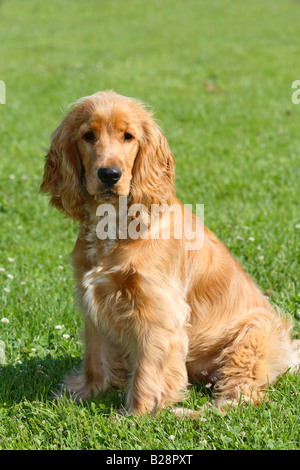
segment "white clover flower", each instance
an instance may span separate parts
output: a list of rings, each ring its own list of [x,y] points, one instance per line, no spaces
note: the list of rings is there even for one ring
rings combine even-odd
[[[14,276],[12,274],[8,274],[7,277],[8,278],[12,280],[13,278],[14,280]]]
[[[15,259],[11,257],[8,257],[8,261],[12,263],[16,260]]]
[[[252,242],[256,241],[255,240],[255,238],[253,237],[249,237],[248,240]]]
[[[168,439],[171,441],[174,441],[175,440],[175,436],[174,435],[170,435]]]
[[[2,324],[3,323],[7,323],[6,324],[10,323],[9,319],[4,317],[1,319]]]
[[[62,328],[62,326],[60,325],[56,325],[55,328],[57,330],[61,330]]]
[[[11,291],[9,290],[11,289],[7,288],[2,289],[4,290],[4,292],[8,293]]]
[[[65,339],[69,339],[70,337],[70,335],[68,334],[64,334],[61,336]]]

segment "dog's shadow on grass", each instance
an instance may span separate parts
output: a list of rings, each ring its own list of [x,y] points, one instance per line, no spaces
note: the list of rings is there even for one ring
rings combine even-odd
[[[67,355],[63,355],[54,357],[50,354],[42,358],[38,356],[24,357],[20,363],[8,364],[0,365],[0,405],[10,406],[27,401],[32,402],[58,402],[56,394],[60,389],[65,375],[69,372],[81,366],[82,362],[79,356],[78,358]],[[77,406],[90,407],[92,402],[105,414],[112,409],[117,410],[124,407],[125,399],[125,390],[112,388],[105,392],[100,392],[99,395],[85,402],[76,402]],[[208,399],[210,395],[203,384],[199,383],[192,386],[191,393],[192,401],[198,406]],[[69,398],[62,396],[59,400],[69,400]],[[71,403],[75,403],[74,399],[70,399]]]
[[[0,365],[0,406],[5,403],[8,406],[28,401],[33,402],[39,401],[58,402],[57,393],[61,390],[61,386],[65,375],[69,372],[79,368],[82,363],[82,359],[66,355],[54,357],[48,354],[46,357],[42,358],[38,356],[24,357],[20,363]],[[118,409],[123,407],[125,400],[125,394],[124,390],[118,389],[111,389],[104,393],[100,392],[98,396],[85,402],[80,401],[76,402],[77,406],[90,406],[91,403],[96,403],[98,408],[103,410],[104,413],[111,409]],[[58,401],[69,401],[75,404],[74,399],[62,395]]]
[[[13,403],[21,402],[25,400],[31,401],[41,399],[49,399],[54,396],[55,391],[59,386],[69,366],[78,366],[79,360],[75,360],[70,356],[61,356],[55,357],[48,355],[43,358],[36,356],[27,357],[25,354],[21,361],[11,364],[2,364],[0,367],[0,401],[8,404]]]

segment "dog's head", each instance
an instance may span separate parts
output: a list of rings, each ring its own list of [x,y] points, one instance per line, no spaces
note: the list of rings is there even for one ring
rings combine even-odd
[[[149,207],[153,203],[168,203],[173,194],[174,166],[174,158],[165,139],[152,116],[141,103],[136,100],[119,95],[111,91],[106,91],[82,98],[74,104],[72,109],[52,135],[51,146],[47,154],[41,191],[50,193],[52,204],[76,220],[85,221],[87,205],[96,199],[100,202],[113,200],[121,196],[130,196],[133,202],[143,204]]]

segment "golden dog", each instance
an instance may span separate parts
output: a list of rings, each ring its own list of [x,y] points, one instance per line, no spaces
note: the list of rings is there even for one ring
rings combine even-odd
[[[82,370],[65,378],[64,389],[80,399],[86,399],[113,385],[126,385],[126,409],[128,413],[146,413],[183,400],[189,383],[195,379],[210,380],[214,376],[216,393],[215,405],[222,409],[228,405],[237,404],[240,399],[258,401],[267,387],[289,368],[296,372],[300,358],[298,342],[291,340],[291,321],[275,311],[256,285],[210,230],[203,226],[202,247],[192,250],[186,249],[186,236],[174,237],[176,230],[182,228],[184,207],[174,194],[174,158],[165,139],[152,116],[141,103],[107,90],[79,100],[52,135],[51,146],[47,155],[41,191],[51,193],[51,204],[79,223],[79,235],[72,255],[77,283],[78,302],[83,313],[85,324],[84,336],[86,351]],[[109,203],[118,209],[120,196],[126,197],[128,211],[136,204],[142,205],[150,213],[152,205],[175,206],[181,208],[168,219],[170,237],[121,237],[117,229],[116,237],[101,239],[97,236],[97,209],[100,204]],[[193,215],[189,219],[189,224],[194,224],[197,218]],[[162,229],[152,226],[157,236]],[[127,219],[128,224],[135,219],[129,215]],[[147,218],[145,226],[151,226]]]

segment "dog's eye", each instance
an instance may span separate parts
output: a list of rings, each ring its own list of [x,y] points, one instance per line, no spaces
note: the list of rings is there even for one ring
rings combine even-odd
[[[129,133],[127,131],[124,135],[124,140],[127,141],[131,141],[133,138],[133,136]]]
[[[96,138],[94,132],[90,131],[86,133],[81,137],[85,140],[85,141],[90,143],[94,142]]]

